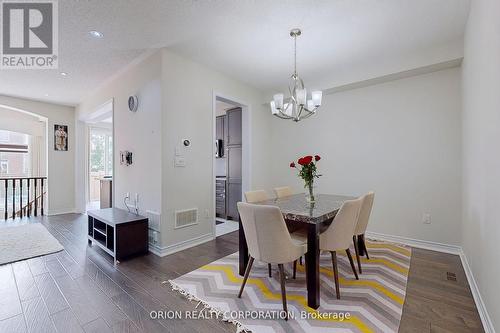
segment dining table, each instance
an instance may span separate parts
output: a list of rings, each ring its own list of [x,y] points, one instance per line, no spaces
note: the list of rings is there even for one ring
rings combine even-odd
[[[282,213],[289,230],[302,229],[307,235],[307,252],[305,256],[305,263],[307,291],[307,303],[310,308],[317,309],[320,305],[320,271],[319,267],[320,255],[319,238],[320,232],[324,231],[333,220],[343,203],[347,200],[357,199],[356,197],[339,195],[325,194],[315,194],[315,202],[309,202],[304,193],[280,198],[271,199],[255,203],[259,205],[267,205],[279,207]],[[248,249],[244,231],[241,222],[241,217],[239,220],[239,274],[243,277],[249,258]]]

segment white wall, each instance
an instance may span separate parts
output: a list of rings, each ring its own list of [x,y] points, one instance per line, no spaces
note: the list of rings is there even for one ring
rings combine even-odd
[[[249,143],[251,159],[244,160],[245,168],[251,168],[251,180],[247,187],[256,188],[263,187],[269,183],[269,150],[265,148],[269,140],[270,130],[269,123],[271,115],[263,104],[263,94],[258,90],[164,49],[162,65],[163,87],[163,133],[162,146],[163,166],[163,235],[164,245],[170,247],[181,242],[213,234],[214,228],[213,145],[214,117],[213,112],[213,92],[248,103],[250,109],[248,113],[244,110],[244,124],[248,119],[252,129],[251,133],[243,133],[243,138]],[[174,212],[179,209],[199,208],[199,224],[181,229],[174,229]],[[188,165],[182,168],[175,168],[173,163],[175,147],[180,145],[183,138],[191,139],[192,145],[188,148],[181,148]]]
[[[40,119],[39,117],[13,110],[0,107],[0,117],[1,121],[0,125],[0,129],[21,133],[27,134],[33,136],[39,136],[44,137],[46,134],[46,128],[45,121]]]
[[[113,126],[114,130],[114,185],[115,207],[124,208],[123,199],[126,192],[130,192],[132,201],[135,193],[139,193],[139,203],[140,213],[144,214],[146,210],[150,210],[161,213],[161,99],[161,52],[157,52],[128,68],[110,82],[101,87],[92,95],[88,97],[77,107],[79,123],[79,127],[86,126],[82,121],[90,114],[94,112],[102,105],[112,99],[114,104]],[[85,182],[84,138],[82,138],[79,156],[78,177],[79,187],[84,186]],[[130,150],[133,154],[133,164],[129,166],[119,165],[119,151]],[[129,111],[127,102],[130,95],[137,95],[139,100],[139,109],[134,113]],[[79,197],[79,207],[84,207],[84,197]],[[83,136],[85,131],[80,130],[78,135]]]
[[[296,191],[304,192],[303,184],[289,166],[290,161],[307,154],[320,154],[323,158],[319,164],[319,170],[323,175],[317,182],[317,192],[356,195],[372,190],[376,193],[372,217],[369,227],[370,231],[452,244],[460,243],[461,171],[461,125],[460,70],[456,68],[323,96],[323,105],[316,115],[299,123],[277,119],[272,120],[272,164],[272,186],[293,185]],[[432,224],[422,224],[423,212],[431,212]]]
[[[75,145],[75,129],[74,125],[75,117],[75,111],[73,107],[64,106],[48,103],[34,101],[5,96],[0,96],[0,105],[4,105],[10,107],[37,114],[48,119],[48,203],[47,210],[48,214],[55,214],[75,211],[74,189]],[[54,125],[68,125],[68,151],[54,151]]]
[[[500,92],[500,2],[496,0],[479,0],[471,2],[471,9],[466,30],[463,69],[463,141],[464,145],[463,156],[463,247],[485,304],[494,326],[500,329],[500,303],[498,287],[500,247],[498,245],[500,238],[500,226],[498,209],[500,205]]]

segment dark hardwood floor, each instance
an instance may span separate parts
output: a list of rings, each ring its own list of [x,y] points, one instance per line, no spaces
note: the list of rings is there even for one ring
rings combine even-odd
[[[235,326],[215,319],[197,320],[151,320],[148,313],[153,310],[193,310],[196,304],[187,300],[162,282],[177,277],[238,250],[238,236],[236,232],[219,237],[213,241],[161,258],[151,254],[122,262],[115,269],[112,258],[96,247],[87,247],[86,230],[86,216],[75,214],[32,219],[27,223],[42,222],[66,250],[58,253],[0,266],[0,332],[196,332],[235,332]],[[459,257],[427,250],[413,249],[406,299],[399,332],[483,332],[482,326]],[[2,226],[27,222],[26,221],[0,222]]]

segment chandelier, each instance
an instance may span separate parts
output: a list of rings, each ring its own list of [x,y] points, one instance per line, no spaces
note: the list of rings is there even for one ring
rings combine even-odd
[[[322,97],[322,91],[311,91],[311,99],[307,99],[307,91],[302,80],[297,73],[297,58],[296,45],[297,37],[301,35],[301,29],[293,29],[290,31],[290,35],[294,40],[294,72],[290,78],[289,90],[290,96],[284,99],[284,94],[280,93],[273,96],[273,100],[270,102],[272,115],[282,119],[290,119],[296,122],[309,117],[314,114],[321,105]]]

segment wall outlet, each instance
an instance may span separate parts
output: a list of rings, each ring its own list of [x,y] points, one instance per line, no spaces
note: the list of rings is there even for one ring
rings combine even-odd
[[[425,224],[431,224],[431,214],[429,213],[423,213],[422,218],[422,223]]]
[[[210,213],[209,209],[205,209],[205,218],[208,218],[206,219],[210,218]]]

